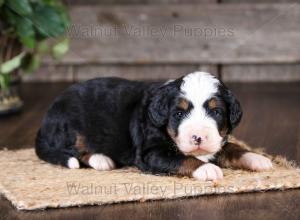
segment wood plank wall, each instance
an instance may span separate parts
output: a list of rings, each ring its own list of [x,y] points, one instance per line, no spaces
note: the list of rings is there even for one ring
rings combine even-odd
[[[73,23],[67,34],[71,37],[71,50],[59,64],[47,58],[38,73],[25,77],[25,81],[79,81],[101,76],[119,76],[131,79],[163,79],[174,78],[195,70],[209,71],[219,76],[225,81],[300,81],[300,2],[289,0],[220,0],[180,0],[115,0],[111,1],[107,0],[98,1],[94,0],[64,0],[68,5]]]

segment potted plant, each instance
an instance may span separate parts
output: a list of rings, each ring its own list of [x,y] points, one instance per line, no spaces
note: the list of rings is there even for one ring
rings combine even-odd
[[[55,58],[60,58],[63,54],[67,52],[69,45],[68,39],[65,35],[70,22],[67,11],[60,0],[0,0],[0,115],[19,110],[23,104],[18,94],[17,85],[20,80],[20,73],[31,73],[38,69],[40,65],[42,56],[49,53]]]

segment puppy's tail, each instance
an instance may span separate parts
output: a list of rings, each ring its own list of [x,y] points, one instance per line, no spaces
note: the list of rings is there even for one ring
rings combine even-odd
[[[35,147],[35,151],[38,157],[43,160],[50,163],[58,165],[61,165],[70,168],[79,168],[79,163],[78,159],[79,155],[78,151],[73,147],[57,146],[53,145],[53,146],[49,144],[49,142],[46,137],[43,136],[41,130],[39,130],[36,138]],[[55,138],[59,139],[58,137]]]

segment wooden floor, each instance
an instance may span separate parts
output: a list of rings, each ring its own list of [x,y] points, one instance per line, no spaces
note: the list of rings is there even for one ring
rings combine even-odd
[[[157,201],[141,203],[133,203],[99,206],[92,206],[77,208],[53,209],[45,211],[24,212],[15,210],[5,198],[0,197],[0,219],[108,219],[190,219],[300,219],[300,190],[291,190],[282,192],[278,191],[259,193],[254,193],[235,195],[205,196],[196,198],[170,201]],[[252,145],[265,147],[268,153],[285,155],[288,159],[295,160],[300,164],[300,83],[291,83],[287,84],[230,84],[229,87],[238,95],[244,110],[244,117],[240,126],[235,132],[236,136],[245,140]],[[25,103],[24,111],[18,115],[0,118],[0,148],[16,149],[33,146],[35,134],[47,107],[51,102],[68,84],[62,83],[50,84],[27,84],[22,86],[22,92]]]

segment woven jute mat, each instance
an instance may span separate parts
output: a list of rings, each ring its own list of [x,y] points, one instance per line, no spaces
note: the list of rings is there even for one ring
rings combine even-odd
[[[80,169],[74,170],[48,164],[38,159],[35,154],[33,149],[24,149],[26,150],[11,151],[5,150],[0,152],[0,191],[4,196],[8,198],[17,209],[28,210],[89,205],[98,205],[116,203],[128,201],[140,201],[166,199],[171,199],[212,194],[219,194],[264,191],[278,189],[282,190],[292,188],[300,188],[300,169],[291,163],[280,157],[272,157],[274,165],[274,170],[263,172],[251,172],[240,170],[234,170],[224,169],[224,179],[217,182],[206,182],[188,178],[183,178],[168,176],[161,176],[145,174],[133,168],[127,168],[110,171],[98,171],[91,169]]]

